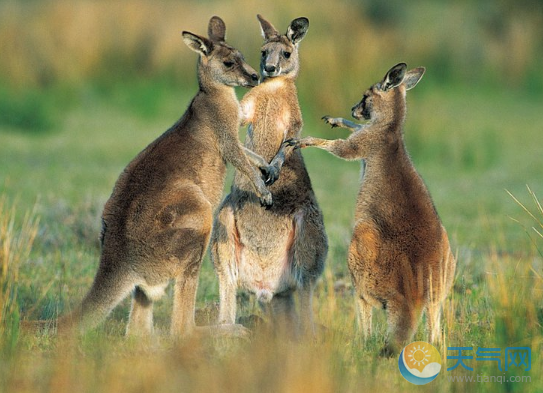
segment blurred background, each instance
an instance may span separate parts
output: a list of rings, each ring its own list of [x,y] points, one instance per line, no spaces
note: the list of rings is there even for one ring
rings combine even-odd
[[[415,0],[310,0],[265,2],[260,0],[136,1],[94,1],[0,0],[0,194],[16,205],[16,216],[33,209],[41,219],[31,262],[21,266],[20,307],[29,317],[47,317],[80,299],[92,281],[99,255],[100,214],[117,177],[130,160],[181,116],[197,90],[196,69],[197,55],[185,46],[180,35],[183,30],[206,35],[209,18],[217,14],[226,21],[228,42],[242,51],[250,64],[257,70],[262,39],[256,16],[259,12],[284,32],[292,19],[303,15],[310,19],[309,33],[300,44],[301,70],[297,85],[305,124],[303,134],[330,138],[347,137],[345,130],[330,130],[320,119],[324,114],[350,118],[350,110],[368,86],[380,80],[389,68],[399,62],[428,68],[423,80],[408,95],[408,115],[405,128],[406,142],[414,163],[428,185],[459,260],[460,274],[467,284],[485,279],[481,260],[489,251],[503,255],[535,255],[530,219],[505,191],[509,191],[527,205],[534,203],[525,186],[529,184],[535,195],[543,196],[543,2],[536,0]],[[330,237],[329,274],[333,279],[347,277],[345,259],[352,228],[354,205],[359,184],[359,163],[342,161],[318,149],[305,149],[304,154]],[[208,261],[201,276],[200,299],[216,300],[217,284]]]
[[[383,75],[389,67],[402,60],[413,66],[424,65],[429,69],[425,79],[426,91],[431,88],[462,91],[510,89],[540,98],[543,88],[543,2],[536,0],[429,1],[373,0],[254,1],[250,0],[218,1],[211,0],[189,1],[89,1],[1,0],[0,8],[0,126],[35,132],[57,128],[67,110],[93,99],[125,99],[140,116],[157,113],[164,90],[174,90],[180,96],[193,94],[195,86],[194,56],[184,45],[180,36],[182,29],[204,34],[210,16],[217,14],[226,21],[228,40],[242,51],[253,66],[258,68],[260,31],[255,15],[260,12],[283,31],[294,17],[305,16],[310,19],[310,32],[301,46],[302,70],[298,86],[304,109],[316,113],[346,113],[365,88]],[[131,91],[137,87],[143,89],[137,96],[113,97],[121,90]]]

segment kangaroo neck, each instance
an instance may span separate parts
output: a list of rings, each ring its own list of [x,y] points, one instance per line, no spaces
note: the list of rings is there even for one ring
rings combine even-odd
[[[383,137],[378,143],[379,147],[366,157],[365,162],[364,184],[366,185],[395,182],[404,177],[413,175],[414,168],[406,148],[402,133],[401,121],[399,124],[391,121],[387,124],[381,124]]]
[[[273,77],[263,77],[262,84],[267,84],[271,85],[275,84],[282,85],[288,83],[294,85],[297,77],[297,73],[290,73],[292,74],[285,75],[281,75]]]
[[[223,84],[207,80],[204,78],[199,78],[199,93],[207,97],[212,98],[215,96],[220,96],[226,98],[227,96],[230,100],[232,98],[237,101],[234,88],[230,86],[227,86]]]
[[[388,134],[395,133],[401,136],[402,135],[402,131],[405,121],[407,110],[405,98],[401,91],[396,91],[393,97],[393,102],[381,109],[377,111],[375,120],[373,118],[373,123],[375,126],[386,130]]]
[[[202,108],[207,108],[207,112],[213,112],[213,116],[220,118],[224,117],[237,118],[239,111],[239,102],[236,95],[234,87],[229,86],[213,81],[209,76],[202,72],[199,72],[199,90],[195,98],[195,102],[199,103]]]
[[[226,130],[230,130],[236,133],[239,126],[239,119],[240,107],[233,87],[223,86],[218,88],[206,89],[200,89],[194,97],[188,109],[180,120],[178,125],[186,125],[174,128],[182,134],[191,133],[208,134],[211,132],[215,138]]]

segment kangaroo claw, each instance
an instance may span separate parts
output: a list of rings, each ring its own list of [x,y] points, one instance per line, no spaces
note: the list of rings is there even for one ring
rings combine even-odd
[[[260,202],[261,206],[267,208],[271,207],[273,203],[272,194],[269,192],[260,197]]]
[[[338,125],[336,123],[335,119],[329,116],[323,116],[322,119],[323,120],[333,128],[338,127]]]
[[[262,173],[264,182],[266,186],[269,186],[273,184],[279,177],[279,173],[278,169],[273,166],[267,166],[269,167],[262,168],[260,169]]]
[[[301,148],[301,144],[299,139],[293,138],[292,138],[284,141],[283,144],[294,147],[294,149],[298,149]]]

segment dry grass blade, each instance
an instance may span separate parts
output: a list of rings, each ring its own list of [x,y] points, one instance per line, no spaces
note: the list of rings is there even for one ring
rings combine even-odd
[[[535,192],[534,193],[528,185],[527,187],[528,191],[532,198],[536,207],[538,213],[542,218],[543,216],[543,208],[536,195]],[[535,228],[536,227],[532,228],[539,236],[543,238],[543,234],[537,229]],[[541,219],[536,219],[537,224],[538,223],[539,227],[543,228],[543,223]]]
[[[34,212],[30,212],[25,215],[20,226],[16,222],[15,207],[9,207],[5,197],[1,197],[0,200],[0,338],[0,343],[6,338],[13,323],[18,321],[15,316],[18,314],[16,298],[19,269],[20,264],[26,260],[30,253],[33,242],[37,234],[38,226],[38,221]]]
[[[526,212],[529,216],[535,220],[541,225],[542,225],[539,221],[529,209],[513,195],[510,191],[506,190],[505,190],[512,199]],[[518,222],[517,220],[513,219],[513,220]],[[528,188],[530,191],[529,187]]]
[[[528,215],[531,218],[535,221],[535,225],[530,228],[543,240],[543,234],[537,227],[543,228],[543,208],[536,195],[528,185],[526,185],[529,194],[533,200],[536,208],[536,213],[534,213],[524,204],[510,192],[507,190],[505,190],[509,195]],[[514,221],[518,223],[524,227],[526,233],[529,235],[528,229],[517,219],[510,217]],[[543,254],[535,242],[534,243],[540,254],[543,256]],[[537,215],[541,216],[538,219]]]
[[[539,238],[543,240],[543,232],[539,229],[537,227],[543,228],[543,208],[536,195],[534,191],[527,185],[526,185],[528,192],[532,199],[536,208],[536,212],[534,213],[524,204],[517,199],[512,193],[507,190],[506,191],[510,196],[528,215],[534,222],[535,220],[535,225],[531,225],[531,230],[536,233]],[[525,225],[518,220],[511,217],[510,218],[522,226],[532,242],[539,255],[543,257],[543,251],[539,245],[536,241],[530,234],[531,233]],[[537,273],[533,267],[530,267],[530,269],[535,275],[539,282],[541,281],[541,275]]]

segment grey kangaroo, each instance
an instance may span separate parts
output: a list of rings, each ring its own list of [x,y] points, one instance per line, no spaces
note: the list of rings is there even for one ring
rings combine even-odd
[[[284,140],[299,137],[303,123],[297,97],[295,82],[299,69],[298,45],[307,33],[309,22],[307,18],[298,18],[292,21],[285,34],[280,34],[267,20],[257,15],[265,41],[261,48],[261,71],[263,82],[246,94],[241,103],[244,122],[249,124],[245,145],[271,163],[278,170],[282,167],[280,178],[269,188],[273,196],[274,204],[267,211],[261,208],[258,199],[246,178],[238,171],[235,176],[231,192],[223,202],[215,221],[211,244],[212,259],[220,282],[220,324],[234,324],[236,319],[236,290],[240,287],[255,294],[263,308],[270,309],[278,333],[282,336],[281,330],[297,336],[302,333],[314,333],[312,309],[312,293],[316,280],[323,271],[327,250],[327,243],[322,214],[315,197],[307,170],[300,152],[284,145]],[[299,290],[301,317],[296,312],[293,297],[294,290]]]
[[[277,173],[253,152],[248,158],[238,139],[240,107],[233,86],[256,86],[259,79],[257,73],[245,62],[241,52],[225,43],[225,23],[218,17],[211,17],[207,38],[183,31],[183,39],[188,47],[199,54],[198,69],[199,90],[181,119],[134,158],[121,174],[103,211],[102,250],[99,266],[92,286],[79,308],[59,321],[59,327],[77,325],[87,327],[99,323],[124,298],[132,292],[132,303],[127,330],[129,334],[150,334],[153,329],[153,302],[162,296],[170,280],[175,279],[174,301],[171,322],[171,335],[186,336],[195,330],[194,311],[200,267],[210,239],[214,211],[221,201],[227,162],[232,163],[260,204],[271,206],[272,196],[261,177],[261,170],[271,184]],[[254,161],[261,163],[259,170],[253,166]]]
[[[333,127],[343,127],[353,132],[347,139],[327,140],[309,137],[291,143],[300,147],[318,147],[346,160],[365,160],[366,167],[356,205],[354,232],[349,250],[348,265],[356,291],[360,325],[365,338],[371,334],[372,307],[386,308],[389,328],[389,338],[382,354],[394,354],[411,339],[419,323],[423,310],[426,309],[430,342],[440,341],[440,316],[442,304],[452,286],[456,263],[450,248],[447,233],[441,223],[428,190],[413,165],[406,149],[403,137],[403,126],[406,114],[406,91],[413,88],[423,76],[425,68],[417,68],[406,72],[406,64],[400,63],[389,70],[382,81],[374,85],[364,93],[362,100],[352,108],[352,117],[369,120],[368,124],[360,125],[341,118],[323,117],[325,121]]]

